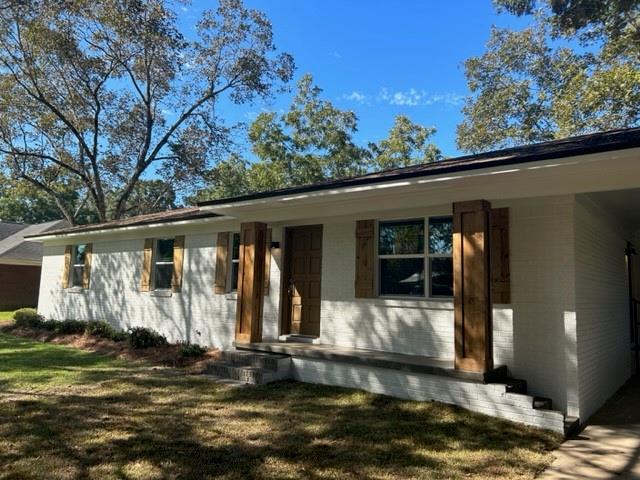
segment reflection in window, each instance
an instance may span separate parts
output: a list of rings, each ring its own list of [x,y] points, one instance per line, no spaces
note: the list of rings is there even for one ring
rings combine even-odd
[[[231,275],[231,291],[236,291],[237,290],[239,271],[239,262],[240,240],[240,233],[233,233],[232,236]]]
[[[86,246],[87,245],[83,244],[73,246],[72,258],[73,258],[72,264],[71,281],[71,285],[75,287],[82,287],[83,285],[85,265],[86,251]]]
[[[378,282],[380,295],[451,297],[453,292],[452,244],[453,234],[452,217],[431,217],[427,221],[420,219],[378,222]],[[429,246],[425,252],[425,243]]]
[[[172,284],[173,268],[173,260],[174,238],[168,239],[157,239],[156,242],[154,254],[154,272],[153,276],[155,289],[170,289]]]

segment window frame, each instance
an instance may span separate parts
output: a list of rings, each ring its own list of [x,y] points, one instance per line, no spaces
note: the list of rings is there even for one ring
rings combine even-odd
[[[72,288],[84,288],[84,277],[86,266],[86,249],[88,244],[74,244],[72,247],[69,286]],[[78,251],[78,247],[84,246],[85,250],[84,253],[85,257],[81,263],[77,263]],[[80,276],[80,280],[78,284],[74,283],[75,275],[75,269],[79,266],[82,270],[82,275]]]
[[[429,242],[429,237],[430,233],[429,224],[429,219],[441,219],[445,218],[450,219],[453,223],[453,218],[451,214],[442,214],[417,217],[409,216],[405,217],[380,219],[376,220],[374,235],[375,240],[374,244],[375,260],[375,274],[376,296],[379,298],[418,300],[453,300],[453,295],[431,295],[432,269],[431,258],[453,258],[453,250],[450,254],[434,253],[430,253]],[[425,276],[422,295],[392,294],[381,294],[381,286],[380,259],[410,259],[412,258],[422,258],[424,263],[424,272]],[[413,254],[379,254],[379,228],[381,223],[389,222],[412,221],[417,221],[419,220],[423,221],[424,243],[423,253]]]
[[[175,246],[175,237],[159,237],[153,239],[152,261],[151,276],[151,290],[156,291],[172,291],[171,281],[169,286],[167,287],[158,288],[156,285],[157,277],[157,265],[171,265],[171,278],[173,278],[173,272],[175,267],[173,254],[170,262],[164,261],[159,262],[157,259],[158,253],[158,242],[161,241],[170,240],[173,242],[172,249],[172,253]]]
[[[237,265],[238,271],[238,275],[239,277],[240,257],[240,232],[233,232],[229,232],[230,239],[229,242],[229,260],[228,277],[227,281],[229,286],[227,290],[229,293],[233,293],[237,292],[237,282],[233,283],[233,268],[234,264]],[[237,234],[238,248],[238,258],[236,259],[233,258],[234,254],[234,245]]]

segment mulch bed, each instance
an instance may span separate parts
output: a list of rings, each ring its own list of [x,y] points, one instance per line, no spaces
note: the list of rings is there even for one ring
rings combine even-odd
[[[12,323],[0,326],[0,332],[12,335],[28,338],[42,342],[71,346],[103,355],[134,361],[144,361],[156,365],[166,366],[183,369],[188,373],[196,374],[203,373],[208,362],[219,358],[221,352],[217,349],[211,348],[199,357],[183,357],[179,356],[181,345],[169,344],[164,346],[141,349],[134,349],[125,341],[116,342],[112,340],[84,334],[63,334],[44,330],[19,327]]]

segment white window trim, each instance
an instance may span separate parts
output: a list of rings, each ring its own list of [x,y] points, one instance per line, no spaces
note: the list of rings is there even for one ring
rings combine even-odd
[[[413,217],[409,216],[400,218],[378,219],[375,223],[374,233],[375,237],[374,246],[375,261],[374,276],[374,280],[376,288],[376,297],[380,299],[399,300],[428,301],[440,301],[451,302],[454,296],[435,296],[431,295],[431,265],[430,258],[452,258],[454,254],[433,254],[429,253],[429,218],[451,218],[451,214],[443,214],[441,215],[432,215],[421,217]],[[380,273],[380,259],[386,258],[396,259],[411,258],[424,258],[425,266],[425,279],[423,289],[423,295],[419,296],[415,295],[407,295],[381,294]],[[379,255],[379,227],[380,223],[399,221],[416,221],[423,220],[424,238],[424,252],[421,254],[400,254],[396,255],[390,254]]]
[[[172,271],[174,263],[172,257],[172,261],[168,262],[165,261],[161,262],[156,261],[158,248],[158,242],[162,240],[173,240],[175,245],[175,237],[162,237],[158,238],[154,238],[153,243],[152,262],[152,266],[151,283],[152,287],[151,291],[162,292],[171,292],[171,285],[167,288],[157,288],[155,284],[156,282],[156,265],[172,265]]]
[[[70,277],[69,282],[70,288],[75,289],[82,290],[83,286],[82,279],[79,285],[74,284],[74,272],[76,267],[82,267],[83,275],[84,276],[85,262],[80,263],[76,263],[77,259],[77,251],[79,246],[85,246],[85,256],[86,254],[86,248],[87,244],[77,244],[72,246],[72,261],[70,271]]]

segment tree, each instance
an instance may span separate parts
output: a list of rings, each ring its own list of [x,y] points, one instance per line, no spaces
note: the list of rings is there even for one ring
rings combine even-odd
[[[61,213],[55,201],[51,196],[24,180],[16,180],[0,173],[0,220],[33,224],[46,222],[61,219]],[[58,195],[64,198],[66,203],[73,206],[75,216],[85,222],[90,222],[96,220],[86,208],[76,189],[72,185],[61,183],[57,188]]]
[[[493,28],[486,52],[465,62],[465,71],[471,93],[463,108],[464,120],[458,127],[457,140],[460,149],[477,151],[548,140],[595,131],[634,126],[640,124],[640,2],[635,0],[495,0],[498,8],[517,15],[532,15],[532,25],[520,31]]]
[[[140,181],[154,173],[175,188],[197,184],[209,167],[216,149],[224,145],[228,133],[215,108],[223,97],[240,104],[270,94],[278,83],[289,81],[294,64],[289,54],[275,54],[270,21],[260,12],[245,8],[240,0],[220,0],[217,10],[205,12],[196,27],[195,39],[188,39],[178,29],[177,16],[167,1],[107,0],[96,2],[77,0],[59,2],[44,0],[5,1],[0,9],[0,150],[13,176],[25,180],[54,198],[65,218],[73,224],[77,221],[72,206],[58,190],[60,178],[71,178],[79,184],[100,221],[120,218],[127,214]]]
[[[435,128],[422,126],[414,123],[407,117],[403,115],[397,115],[388,137],[377,143],[370,144],[374,166],[375,170],[380,170],[403,167],[440,160],[442,156],[438,147],[428,141],[435,132]]]
[[[368,148],[357,145],[353,137],[357,131],[358,119],[354,112],[341,110],[330,102],[321,98],[322,89],[314,84],[312,76],[307,74],[298,82],[297,91],[288,110],[284,113],[266,112],[260,113],[248,128],[248,138],[250,149],[257,159],[250,163],[236,152],[217,164],[208,174],[208,186],[189,201],[231,197],[247,193],[308,184],[326,180],[344,178],[384,168],[391,168],[432,161],[442,158],[439,149],[428,141],[436,129],[417,125],[405,116],[398,116],[387,138],[377,143],[369,143]]]

